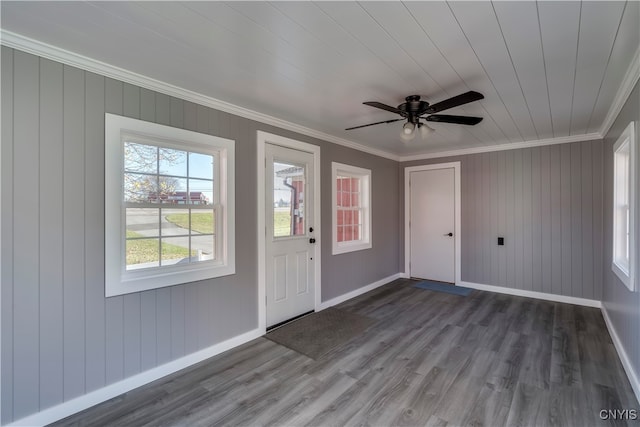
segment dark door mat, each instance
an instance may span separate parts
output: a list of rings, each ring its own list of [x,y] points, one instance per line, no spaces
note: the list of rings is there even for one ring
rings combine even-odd
[[[447,293],[462,296],[466,296],[470,294],[474,290],[469,288],[458,286],[425,280],[413,285],[413,287],[428,290]]]
[[[266,334],[266,338],[307,356],[313,359],[317,359],[328,352],[362,333],[377,321],[365,316],[333,308],[328,308],[322,311],[308,315],[271,331]]]

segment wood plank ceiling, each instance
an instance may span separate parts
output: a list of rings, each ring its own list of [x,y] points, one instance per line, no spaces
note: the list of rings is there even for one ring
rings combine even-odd
[[[640,44],[640,2],[574,2],[487,2],[181,2],[2,2],[2,29],[220,100],[397,156],[407,156],[527,141],[595,134],[599,132]],[[408,95],[419,94],[432,103],[472,89],[484,93],[484,100],[445,111],[449,114],[478,115],[485,119],[475,127],[434,123],[435,133],[426,140],[403,142],[400,138],[401,122],[345,131],[347,127],[396,118],[393,114],[362,105],[362,101],[377,101],[396,106]]]

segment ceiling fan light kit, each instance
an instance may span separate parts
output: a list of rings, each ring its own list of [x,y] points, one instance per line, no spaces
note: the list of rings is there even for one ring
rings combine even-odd
[[[412,141],[419,132],[419,134],[421,139],[425,140],[433,133],[436,131],[425,123],[418,122],[416,124],[408,122],[403,125],[403,129],[401,134],[401,138],[405,141]]]
[[[403,134],[408,135],[413,133],[415,128],[415,124],[411,123],[412,122],[408,122],[403,125]]]
[[[417,127],[423,140],[436,130],[419,120],[435,122],[469,125],[475,125],[481,122],[483,118],[479,117],[451,115],[441,115],[435,113],[479,100],[484,99],[483,95],[474,91],[468,91],[468,92],[455,96],[432,105],[425,101],[423,101],[419,95],[410,95],[405,98],[405,102],[395,107],[373,101],[362,103],[365,105],[391,112],[400,115],[401,119],[394,119],[352,127],[344,130],[351,130],[375,125],[385,123],[391,123],[396,121],[407,120],[402,129],[401,138],[406,141],[414,139]]]
[[[419,129],[422,139],[425,139],[430,135],[436,131],[425,123],[421,123]]]

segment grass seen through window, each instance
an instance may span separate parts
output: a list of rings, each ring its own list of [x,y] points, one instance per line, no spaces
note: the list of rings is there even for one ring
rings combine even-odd
[[[215,219],[211,212],[191,212],[191,229],[197,233],[208,234],[213,234],[215,229]],[[189,229],[189,213],[178,213],[176,214],[170,214],[166,216],[166,220],[174,224],[187,230]]]
[[[126,236],[129,239],[135,239],[137,240],[127,240],[126,265],[133,265],[152,262],[157,262],[159,257],[158,250],[158,244],[157,239],[137,239],[145,236],[127,229]],[[171,260],[189,257],[189,250],[181,246],[162,242],[161,245],[162,260]],[[191,256],[195,256],[197,251],[191,251]]]

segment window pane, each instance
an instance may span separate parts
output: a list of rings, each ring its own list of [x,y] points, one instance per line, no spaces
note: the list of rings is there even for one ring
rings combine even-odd
[[[345,225],[349,225],[353,224],[353,212],[350,210],[346,210],[344,213],[344,223]]]
[[[630,211],[628,207],[628,205],[625,209],[626,222],[625,231],[625,245],[626,249],[625,250],[624,256],[628,261],[630,258]]]
[[[211,260],[215,259],[215,253],[214,249],[215,247],[213,234],[208,236],[192,236],[191,241],[193,257],[192,261],[204,261]]]
[[[176,237],[162,238],[162,256],[161,263],[163,266],[170,265],[174,265],[180,263],[189,263],[189,236],[183,237]],[[191,252],[191,256],[195,256],[195,252],[192,248]]]
[[[159,173],[162,174],[187,177],[187,153],[183,151],[166,148],[159,148]]]
[[[352,236],[352,227],[350,226],[345,226],[344,229],[344,241],[351,241],[353,237]]]
[[[124,201],[130,203],[154,203],[159,201],[157,181],[157,176],[129,173],[124,173]]]
[[[213,171],[214,159],[212,155],[209,155],[197,153],[189,153],[189,177],[195,178],[214,179]]]
[[[360,178],[351,178],[351,191],[354,192],[359,192],[360,190]]]
[[[125,170],[132,172],[142,172],[154,174],[157,173],[157,147],[153,146],[129,142],[124,142],[124,154]]]
[[[126,229],[126,238],[141,237],[155,237],[159,236],[159,209],[133,208],[127,208],[125,213]]]
[[[209,180],[193,179],[189,179],[189,194],[190,192],[189,202],[193,204],[201,204],[208,205],[213,202],[213,181]]]
[[[161,236],[168,236],[189,235],[189,209],[163,209],[161,211]]]
[[[126,269],[131,270],[140,268],[159,267],[159,238],[145,239],[128,238],[126,241]],[[131,237],[135,237],[133,234]]]
[[[349,206],[356,207],[360,207],[360,194],[358,193],[351,193],[351,205]]]
[[[351,190],[351,184],[350,186],[351,181],[350,178],[345,177],[341,177],[339,178],[342,182],[342,191],[345,192],[350,192]]]
[[[215,226],[214,211],[210,210],[193,209],[191,212],[191,235],[204,234],[215,234]]]
[[[160,176],[159,179],[159,196],[161,203],[180,204],[187,204],[187,180],[183,178],[179,178]]]
[[[340,225],[337,228],[337,241],[339,242],[343,242],[344,240],[344,226]]]
[[[274,237],[279,237],[295,235],[304,235],[305,231],[304,218],[305,218],[304,205],[305,173],[304,167],[284,163],[274,162],[274,191],[273,197],[274,205],[273,217],[274,225]]]
[[[289,207],[274,207],[274,237],[292,236],[291,227],[291,216]]]

